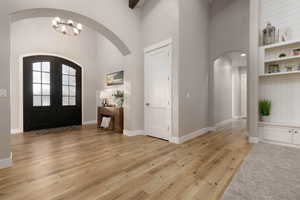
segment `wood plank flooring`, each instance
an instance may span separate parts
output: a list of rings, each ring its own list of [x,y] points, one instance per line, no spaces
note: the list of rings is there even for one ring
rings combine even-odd
[[[74,130],[45,134],[30,133],[22,135],[12,136],[13,152],[13,168],[0,170],[0,200],[7,200],[117,200],[123,200],[127,199],[134,200],[219,200],[237,170],[252,147],[247,142],[243,127],[236,123],[234,128],[229,126],[219,131],[207,134],[181,145],[171,144],[165,141],[145,136],[127,137],[120,134],[97,131],[93,126]]]

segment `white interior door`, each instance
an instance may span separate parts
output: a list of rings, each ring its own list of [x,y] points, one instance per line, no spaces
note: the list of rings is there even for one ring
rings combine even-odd
[[[147,135],[163,139],[168,140],[170,139],[171,127],[171,61],[170,46],[166,46],[164,47],[155,49],[151,51],[145,52],[145,104],[144,108],[145,114],[145,131]]]

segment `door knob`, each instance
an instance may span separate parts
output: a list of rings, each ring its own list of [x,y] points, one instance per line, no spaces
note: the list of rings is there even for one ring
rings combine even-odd
[[[150,106],[150,103],[147,103],[144,105],[149,106]]]

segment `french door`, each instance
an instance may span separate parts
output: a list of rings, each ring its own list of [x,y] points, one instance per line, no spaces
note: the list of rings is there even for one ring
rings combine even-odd
[[[70,61],[59,57],[49,56],[31,56],[23,58],[23,95],[24,131],[28,131],[35,130],[52,128],[75,125],[81,125],[82,121],[82,110],[81,99],[82,95],[81,76],[81,67]]]

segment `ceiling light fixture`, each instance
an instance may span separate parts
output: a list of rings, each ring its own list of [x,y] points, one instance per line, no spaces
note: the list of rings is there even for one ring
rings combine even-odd
[[[244,57],[248,54],[244,53],[243,53],[239,56]]]
[[[65,35],[69,35],[76,36],[80,34],[83,28],[82,24],[75,22],[74,21],[69,19],[69,20],[62,19],[58,17],[57,17],[52,20],[52,27],[57,31]]]

